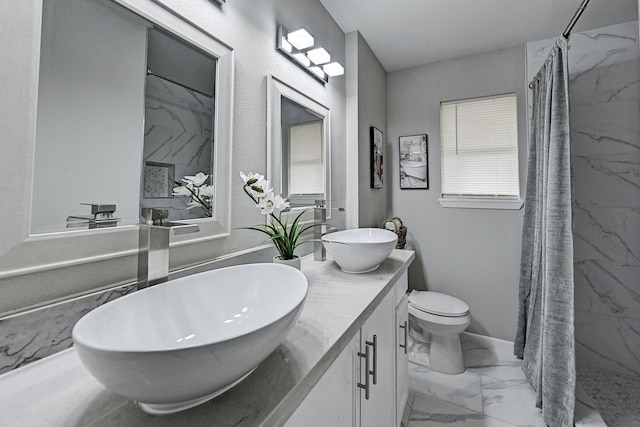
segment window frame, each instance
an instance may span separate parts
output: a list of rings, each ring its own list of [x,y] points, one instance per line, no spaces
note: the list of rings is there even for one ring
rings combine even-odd
[[[522,208],[523,204],[520,171],[520,152],[518,132],[518,97],[516,92],[508,92],[499,94],[440,102],[440,149],[441,183],[440,181],[441,195],[439,199],[440,205],[444,208],[496,209],[509,210],[517,210]],[[516,139],[515,143],[516,155],[516,173],[518,185],[518,195],[499,195],[449,194],[442,194],[442,179],[444,167],[442,153],[443,144],[442,137],[442,109],[444,105],[458,104],[477,101],[503,98],[506,97],[513,97],[515,101],[515,113]]]

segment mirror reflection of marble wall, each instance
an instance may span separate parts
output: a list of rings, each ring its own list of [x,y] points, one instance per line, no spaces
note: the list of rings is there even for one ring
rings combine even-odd
[[[142,207],[170,207],[170,220],[204,217],[201,208],[187,209],[188,197],[171,197],[171,181],[201,172],[211,176],[213,148],[212,140],[214,101],[214,91],[216,60],[207,55],[158,30],[150,29],[148,40],[148,68],[153,74],[148,74],[146,80],[145,117],[142,187],[140,203]],[[213,184],[210,176],[206,183]]]

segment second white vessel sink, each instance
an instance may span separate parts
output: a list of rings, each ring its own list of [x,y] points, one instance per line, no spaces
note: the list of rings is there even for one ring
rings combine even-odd
[[[326,250],[343,271],[350,273],[364,273],[372,271],[378,268],[381,263],[388,257],[396,245],[397,239],[397,235],[389,230],[374,228],[361,228],[340,231],[322,236],[322,242]]]
[[[271,263],[242,265],[218,269],[174,280],[139,291],[112,301],[90,312],[77,322],[73,330],[73,340],[81,360],[90,373],[101,383],[116,393],[137,402],[144,411],[156,415],[177,412],[200,404],[228,390],[250,374],[284,339],[299,317],[308,289],[307,279],[298,269]]]

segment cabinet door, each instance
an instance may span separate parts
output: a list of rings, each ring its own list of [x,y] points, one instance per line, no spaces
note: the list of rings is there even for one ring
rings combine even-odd
[[[283,426],[288,427],[353,427],[357,426],[355,414],[356,382],[357,363],[356,356],[360,341],[360,334],[358,333],[337,358]]]
[[[395,426],[399,426],[401,422],[404,411],[406,407],[409,393],[408,386],[408,351],[407,347],[408,333],[408,296],[405,294],[396,307],[396,400],[397,405],[396,410],[396,421]]]
[[[361,329],[360,356],[368,350],[369,356],[368,362],[370,370],[366,372],[367,363],[364,357],[360,357],[360,385],[369,385],[369,394],[368,398],[364,389],[360,386],[360,425],[368,427],[375,426],[395,426],[396,397],[395,388],[395,321],[394,292],[389,292],[383,301],[366,322]]]

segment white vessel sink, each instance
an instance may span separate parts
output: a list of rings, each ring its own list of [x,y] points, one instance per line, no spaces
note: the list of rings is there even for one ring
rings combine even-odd
[[[297,321],[307,294],[308,284],[306,277],[297,269],[277,264],[248,264],[210,271],[174,280],[139,291],[112,301],[90,312],[77,322],[73,330],[73,339],[82,363],[97,380],[117,394],[133,400],[146,412],[157,415],[177,412],[200,404],[228,390],[250,374],[283,340],[288,331]]]
[[[375,270],[390,254],[396,245],[397,239],[397,235],[389,230],[374,228],[360,228],[341,231],[327,234],[322,237],[322,242],[326,250],[343,271],[350,273],[365,273]]]

